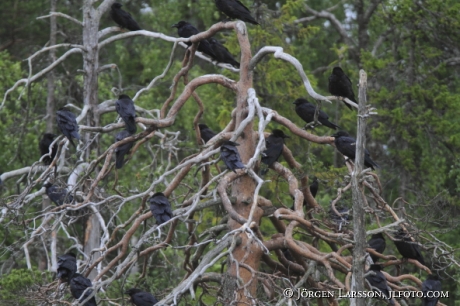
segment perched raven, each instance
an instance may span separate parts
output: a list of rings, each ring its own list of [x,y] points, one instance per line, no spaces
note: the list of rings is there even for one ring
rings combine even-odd
[[[310,103],[304,98],[298,98],[292,103],[296,105],[295,110],[298,116],[307,123],[313,122],[316,109],[316,106]],[[320,109],[318,115],[318,120],[321,124],[330,128],[336,129],[340,127],[333,123],[328,120],[329,116]]]
[[[116,2],[112,4],[111,8],[110,15],[113,21],[118,24],[121,28],[126,28],[131,31],[134,31],[141,30],[140,26],[138,24],[132,17],[129,13],[121,9],[122,5],[122,4]]]
[[[51,163],[54,159],[56,155],[58,148],[58,147],[57,143],[54,144],[51,149],[52,151],[50,152],[49,148],[56,136],[56,135],[49,133],[45,133],[41,139],[39,143],[39,147],[41,155],[42,156],[46,154],[50,155],[43,158],[43,163],[46,165],[50,165]]]
[[[391,304],[389,305],[394,305],[394,301],[391,299],[390,292],[391,290],[387,283],[386,279],[384,275],[381,271],[381,265],[377,264],[374,264],[370,266],[369,271],[373,271],[370,275],[366,276],[366,280],[373,291],[378,292],[382,292],[385,297],[386,295],[386,300]]]
[[[319,183],[317,178],[315,176],[312,183],[309,187],[310,191],[313,197],[314,198],[315,198],[319,188]]]
[[[187,38],[200,33],[194,26],[187,22],[183,21],[179,21],[178,23],[173,25],[172,27],[174,27],[178,29],[178,34],[180,37]],[[202,39],[204,40],[201,40],[198,46],[197,50],[213,58],[217,58],[210,43],[207,39]],[[188,41],[187,45],[191,45],[193,43],[189,42]]]
[[[280,250],[282,251],[282,252],[285,257],[288,261],[294,261],[294,258],[293,258],[291,253],[289,249],[288,248],[284,248]]]
[[[157,192],[149,199],[150,207],[150,209],[157,222],[158,226],[159,225],[171,219],[173,214],[171,208],[170,202],[168,200],[164,195],[162,192]]]
[[[440,291],[442,290],[440,278],[436,275],[431,274],[429,275],[428,275],[426,280],[422,283],[422,291],[424,295],[422,299],[422,306],[436,306],[439,299]],[[427,293],[430,292],[430,294]]]
[[[240,144],[230,141],[225,141],[221,146],[220,150],[221,154],[221,158],[224,162],[226,164],[227,168],[236,173],[235,169],[241,169],[245,168],[245,166],[242,162],[238,151],[236,147]]]
[[[220,42],[213,38],[208,39],[208,40],[215,56],[214,59],[218,62],[222,63],[226,63],[238,68],[240,67],[240,63],[235,60],[233,56],[225,46],[220,43]]]
[[[124,156],[129,153],[134,144],[133,142],[129,142],[120,146],[115,149],[116,159],[116,168],[120,170],[123,166],[125,161],[124,160]],[[123,130],[117,134],[116,137],[116,142],[120,141],[132,135],[127,130]]]
[[[356,152],[356,140],[347,133],[343,131],[339,131],[335,134],[331,136],[335,138],[335,145],[338,151],[354,161]],[[364,159],[364,164],[366,167],[370,167],[375,170],[375,168],[380,168],[370,157],[369,151],[365,148]]]
[[[350,212],[348,208],[344,207],[337,206],[336,209],[339,214],[340,212],[340,215],[336,215],[338,214],[331,208],[328,212],[330,218],[336,225],[338,231],[341,231],[344,225],[347,225],[349,222],[349,212]]]
[[[419,247],[416,243],[412,241],[409,234],[402,229],[400,228],[395,235],[395,238],[399,240],[398,241],[394,241],[394,243],[399,252],[403,257],[403,258],[407,258],[414,259],[418,261],[423,265],[425,265],[424,260]]]
[[[66,190],[68,189],[58,187],[48,182],[42,186],[46,188],[46,193],[49,198],[53,202],[58,206],[71,203],[73,200],[73,196]]]
[[[135,305],[138,306],[150,306],[154,305],[159,302],[158,301],[151,293],[140,291],[142,290],[135,288],[134,288],[127,290],[125,293],[130,295],[131,297],[130,301]]]
[[[127,130],[130,134],[134,134],[136,132],[137,128],[135,120],[136,115],[135,110],[134,103],[130,98],[130,97],[124,94],[123,94],[119,96],[119,100],[116,101],[116,110],[117,112],[123,120],[125,122]]]
[[[238,0],[215,0],[215,2],[217,9],[226,15],[231,19],[237,19],[257,25],[259,24],[251,15],[250,11],[243,3]]]
[[[340,67],[334,67],[332,73],[329,77],[329,92],[333,95],[347,98],[356,103],[357,103],[354,94],[351,81],[350,80]],[[343,101],[350,110],[353,107],[347,103]]]
[[[89,297],[92,292],[92,290],[87,290],[85,294],[83,296],[83,293],[86,289],[91,287],[92,285],[91,281],[82,275],[78,273],[75,273],[73,277],[71,278],[70,283],[70,290],[74,298],[79,300],[81,302],[87,298],[88,297]],[[96,301],[94,296],[88,300],[84,305],[85,306],[97,306]]]
[[[377,252],[381,254],[383,253],[386,247],[386,242],[382,233],[378,233],[373,235],[372,235],[370,240],[368,242],[369,248],[371,248],[375,250]],[[376,263],[379,259],[379,257],[375,256],[370,254],[371,257],[374,263]]]
[[[291,138],[284,134],[282,130],[276,129],[272,131],[272,132],[266,140],[266,150],[262,154],[261,162],[269,166],[276,162],[282,153],[284,145],[284,138]],[[265,175],[268,171],[268,167],[261,170],[261,175]]]
[[[63,255],[57,257],[58,260],[57,265],[58,265],[57,272],[57,278],[61,279],[63,281],[69,282],[77,270],[76,259],[76,255],[70,252]]]
[[[76,120],[76,116],[71,112],[64,108],[60,108],[56,113],[56,118],[57,124],[60,130],[69,140],[72,145],[76,148],[76,144],[72,141],[72,137],[78,139],[79,141],[80,137],[80,136],[78,132],[79,128],[79,127]]]
[[[206,144],[211,138],[212,138],[217,135],[217,134],[210,129],[208,127],[206,124],[200,124],[197,126],[199,126],[201,137]]]

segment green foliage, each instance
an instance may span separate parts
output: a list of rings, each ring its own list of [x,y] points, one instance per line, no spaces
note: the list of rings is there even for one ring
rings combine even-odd
[[[13,269],[7,274],[0,277],[0,305],[36,305],[35,301],[36,295],[40,294],[39,289],[46,284],[50,283],[52,280],[52,274],[49,272],[44,272],[33,269],[32,270],[22,269]]]

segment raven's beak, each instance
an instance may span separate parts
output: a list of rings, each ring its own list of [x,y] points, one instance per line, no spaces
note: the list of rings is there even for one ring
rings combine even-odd
[[[178,24],[175,24],[170,27],[172,28],[178,28]]]
[[[292,138],[290,136],[286,135],[284,135],[284,138]]]

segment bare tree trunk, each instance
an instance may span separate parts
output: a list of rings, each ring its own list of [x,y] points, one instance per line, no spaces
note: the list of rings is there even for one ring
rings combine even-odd
[[[46,109],[49,120],[46,121],[46,133],[52,133],[55,120],[55,97],[54,92],[55,88],[54,71],[50,71],[47,75],[47,105]],[[56,35],[57,29],[56,16],[50,16],[50,35],[49,46],[52,46],[56,44]],[[49,58],[51,63],[56,61],[56,49],[51,49],[49,52]],[[51,0],[51,4],[50,11],[55,13],[56,7],[57,0]]]
[[[46,133],[53,133],[53,128],[55,120],[55,97],[54,93],[55,89],[55,78],[54,71],[50,71],[47,75],[47,93],[46,116],[49,118],[46,121]],[[50,16],[50,35],[49,46],[52,46],[56,44],[56,37],[57,27],[56,16]],[[47,259],[45,254],[41,253],[40,252],[39,270],[43,271],[49,268],[52,270],[56,268],[55,266],[56,260],[55,254],[51,254],[52,267],[48,267],[47,266]],[[45,211],[47,207],[51,205],[51,201],[45,194],[42,198],[42,209]],[[56,60],[56,49],[51,49],[49,53],[49,58],[51,64]],[[50,11],[55,13],[56,9],[57,0],[50,0]],[[54,234],[55,236],[55,232],[53,229]]]
[[[357,136],[355,162],[354,169],[351,176],[353,207],[353,224],[354,242],[352,270],[352,279],[351,292],[360,292],[364,291],[364,274],[365,250],[366,246],[365,217],[364,204],[365,206],[364,194],[360,184],[361,174],[363,169],[364,161],[366,121],[364,117],[366,113],[366,101],[367,75],[364,70],[360,70],[359,91],[358,127]],[[362,298],[351,298],[351,306],[365,306],[365,299]]]
[[[89,0],[85,0],[83,8],[83,44],[87,51],[83,53],[84,87],[84,106],[89,106],[87,121],[87,126],[100,126],[99,115],[96,111],[98,103],[98,76],[97,72],[98,66],[98,32],[99,28],[100,12],[92,6],[93,1]],[[92,213],[88,218],[85,226],[84,245],[84,251],[90,260],[94,261],[100,256],[98,252],[91,254],[93,249],[99,248],[100,238],[101,238],[99,221]],[[92,145],[88,147],[84,153],[86,160],[90,160],[91,148],[98,149],[98,141],[96,140]],[[97,275],[97,270],[93,269],[88,277],[91,279]],[[84,139],[85,143],[89,143],[90,139],[87,133]]]
[[[255,240],[249,238],[247,233],[240,234],[241,242],[232,253],[233,259],[229,261],[229,266],[228,273],[233,281],[237,281],[238,286],[230,286],[230,288],[236,289],[236,297],[233,295],[233,301],[237,301],[237,305],[253,305],[251,297],[256,298],[257,280],[250,270],[241,266],[241,264],[246,265],[258,272],[262,254],[262,250]],[[248,94],[248,89],[252,87],[253,78],[248,64],[251,58],[251,54],[249,42],[246,35],[240,40],[240,44],[242,52],[240,78],[237,89],[237,98],[236,129],[245,118],[243,115],[248,113],[244,111],[248,106],[247,102]],[[249,216],[253,200],[256,184],[252,178],[247,174],[233,181],[232,194],[237,199],[234,208],[236,212],[245,218]],[[246,127],[241,136],[237,141],[240,145],[238,148],[243,163],[246,164],[254,153],[257,141],[253,132],[253,122],[251,121]],[[228,224],[231,230],[241,227],[241,224],[230,218]],[[261,214],[260,209],[256,209],[260,212],[254,214],[254,222],[259,226]]]

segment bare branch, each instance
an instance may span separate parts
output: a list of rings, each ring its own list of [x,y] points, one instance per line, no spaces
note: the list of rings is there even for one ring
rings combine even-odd
[[[73,22],[79,25],[79,26],[83,26],[83,23],[80,21],[66,14],[59,12],[50,12],[50,14],[48,15],[43,16],[35,18],[38,20],[52,17],[53,16],[62,17],[72,21]]]
[[[259,50],[259,51],[251,60],[249,65],[249,69],[251,72],[266,54],[274,53],[274,57],[281,59],[288,62],[294,66],[298,72],[301,77],[305,87],[309,95],[316,100],[325,101],[331,103],[327,98],[323,96],[316,93],[311,85],[311,84],[303,69],[302,64],[294,57],[288,54],[283,52],[283,48],[279,47],[272,47],[266,46]]]

